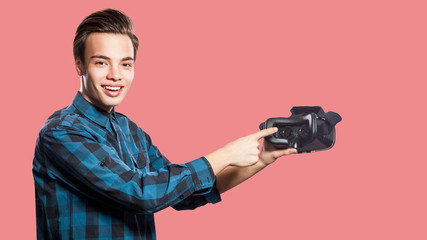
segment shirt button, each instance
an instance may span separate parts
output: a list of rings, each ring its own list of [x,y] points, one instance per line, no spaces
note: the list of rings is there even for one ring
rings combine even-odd
[[[104,167],[106,164],[105,160],[104,162],[103,160],[100,164],[100,166]]]
[[[181,195],[178,197],[182,200],[184,197],[185,196]]]

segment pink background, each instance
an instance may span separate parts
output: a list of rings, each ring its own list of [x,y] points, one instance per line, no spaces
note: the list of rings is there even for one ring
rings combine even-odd
[[[109,7],[121,9],[133,19],[137,34],[142,42],[138,56],[135,79],[127,98],[117,110],[124,113],[146,130],[167,157],[173,162],[183,163],[208,153],[235,139],[257,131],[259,123],[270,117],[289,116],[289,109],[295,105],[318,105],[341,114],[344,120],[337,125],[337,143],[331,151],[284,157],[248,181],[223,195],[223,202],[193,211],[177,212],[170,208],[156,214],[158,239],[427,239],[426,157],[425,152],[426,127],[425,94],[427,43],[426,1],[312,1],[121,1],[74,1],[2,1],[0,52],[2,88],[1,141],[2,161],[1,170],[0,239],[35,239],[35,208],[32,161],[37,134],[47,117],[56,110],[70,104],[80,85],[73,66],[72,45],[75,29],[83,18],[94,11]]]

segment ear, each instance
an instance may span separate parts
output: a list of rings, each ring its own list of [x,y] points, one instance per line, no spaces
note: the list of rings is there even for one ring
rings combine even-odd
[[[84,69],[83,62],[78,58],[76,59],[75,60],[75,67],[78,75],[81,76],[84,74]]]

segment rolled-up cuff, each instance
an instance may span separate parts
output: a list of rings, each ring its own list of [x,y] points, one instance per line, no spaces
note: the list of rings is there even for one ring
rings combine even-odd
[[[210,192],[205,195],[205,197],[208,203],[210,203],[214,204],[220,202],[222,200],[220,194],[217,189],[216,186],[216,184],[212,187]]]
[[[186,163],[191,173],[192,178],[194,183],[194,190],[200,194],[199,191],[208,190],[205,192],[209,192],[214,185],[216,178],[214,174],[213,170],[210,164],[205,157],[202,157],[197,159],[190,162]]]

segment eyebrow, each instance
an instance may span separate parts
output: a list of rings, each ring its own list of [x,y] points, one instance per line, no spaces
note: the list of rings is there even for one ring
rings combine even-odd
[[[90,57],[90,59],[97,58],[99,58],[107,60],[111,60],[112,59],[108,57],[103,55],[94,55]],[[131,57],[125,57],[121,59],[121,61],[125,61],[132,60],[132,61],[135,60]]]

